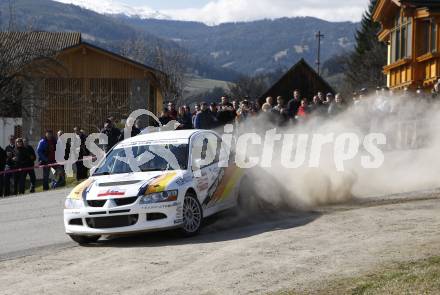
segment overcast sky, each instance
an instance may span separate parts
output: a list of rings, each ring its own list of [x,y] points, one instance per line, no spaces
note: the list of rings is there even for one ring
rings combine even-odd
[[[313,16],[332,21],[359,21],[364,11],[368,5],[369,0],[114,0],[137,6],[147,6],[156,10],[159,10],[177,19],[188,20],[197,20],[212,23],[216,23],[234,21],[245,21],[266,18],[271,18],[301,16]]]

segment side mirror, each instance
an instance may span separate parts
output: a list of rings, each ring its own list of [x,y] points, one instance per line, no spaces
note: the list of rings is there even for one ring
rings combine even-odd
[[[200,169],[202,165],[202,160],[200,159],[195,159],[193,162],[192,169],[193,171],[200,170]]]
[[[97,168],[97,166],[95,166],[91,168],[90,171],[90,176],[91,176],[96,172]]]

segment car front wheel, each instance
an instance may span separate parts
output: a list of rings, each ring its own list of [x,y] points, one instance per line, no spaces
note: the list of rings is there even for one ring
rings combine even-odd
[[[203,217],[203,213],[202,208],[200,204],[195,195],[191,193],[187,193],[184,199],[183,210],[183,224],[181,230],[182,234],[187,237],[196,235],[200,230],[202,225]]]

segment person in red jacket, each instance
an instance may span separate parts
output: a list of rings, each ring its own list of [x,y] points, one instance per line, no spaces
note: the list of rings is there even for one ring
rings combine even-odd
[[[304,98],[302,101],[301,99],[301,104],[297,111],[296,118],[299,121],[303,121],[308,118],[309,113],[309,109],[307,103],[307,102]]]

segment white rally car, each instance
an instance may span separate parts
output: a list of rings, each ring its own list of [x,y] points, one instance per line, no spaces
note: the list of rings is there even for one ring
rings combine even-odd
[[[233,165],[221,165],[226,167],[219,167],[223,147],[219,134],[206,130],[183,130],[158,132],[129,138],[115,146],[100,163],[96,169],[92,169],[90,178],[73,189],[65,201],[64,218],[65,231],[75,241],[81,244],[96,242],[102,235],[113,235],[178,228],[186,235],[193,235],[199,231],[204,218],[223,210],[236,206],[243,174],[243,170]]]

